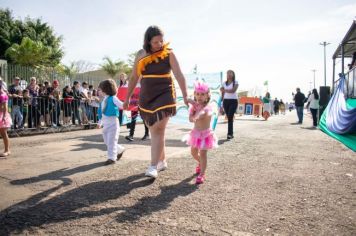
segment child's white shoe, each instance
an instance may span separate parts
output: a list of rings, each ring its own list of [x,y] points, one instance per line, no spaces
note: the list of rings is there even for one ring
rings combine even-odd
[[[157,165],[157,171],[163,171],[167,169],[168,167],[168,165],[166,161],[159,161]]]
[[[155,166],[151,166],[151,164],[146,171],[145,174],[145,176],[155,178],[159,177],[158,176],[158,172],[156,167]]]

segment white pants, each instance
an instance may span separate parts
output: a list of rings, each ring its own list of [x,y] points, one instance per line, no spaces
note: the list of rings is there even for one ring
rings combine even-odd
[[[106,122],[103,122],[103,135],[104,143],[105,143],[107,147],[107,151],[108,159],[110,159],[114,161],[116,161],[117,157],[117,153],[118,155],[124,151],[124,147],[118,144],[118,140],[120,131],[120,127],[118,119],[115,116],[115,119],[106,120]]]

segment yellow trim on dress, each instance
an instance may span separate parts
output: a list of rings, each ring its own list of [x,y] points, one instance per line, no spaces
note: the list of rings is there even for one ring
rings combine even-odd
[[[153,110],[148,110],[141,107],[139,107],[139,109],[145,112],[150,113],[154,113],[160,110],[167,108],[175,107],[177,105],[175,104],[172,104],[168,105],[162,106],[152,111]]]
[[[174,78],[171,78],[172,90],[172,95],[173,99],[176,99],[175,85],[173,79]]]
[[[146,75],[142,75],[142,78],[169,78],[171,77],[171,73],[167,73],[169,74],[163,74],[159,75],[159,74]]]
[[[168,56],[170,52],[170,50],[168,47],[169,43],[166,43],[163,47],[163,49],[157,52],[151,54],[147,56],[142,58],[138,61],[137,68],[137,75],[140,76],[141,76],[143,71],[144,71],[146,66],[151,63],[154,62],[158,63],[160,58],[162,60]]]

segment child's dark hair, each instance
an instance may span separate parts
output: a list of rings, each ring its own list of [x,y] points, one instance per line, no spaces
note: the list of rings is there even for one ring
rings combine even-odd
[[[144,41],[143,48],[147,53],[151,53],[151,47],[150,43],[153,37],[158,36],[163,36],[164,34],[162,30],[157,26],[150,26],[146,31],[144,37]]]
[[[100,82],[99,87],[106,95],[113,96],[117,94],[117,86],[114,80],[112,79],[107,79],[105,80]]]
[[[67,85],[63,88],[63,93],[67,91],[66,90],[71,86]]]
[[[92,96],[97,96],[97,90],[95,89],[93,89],[92,94]]]

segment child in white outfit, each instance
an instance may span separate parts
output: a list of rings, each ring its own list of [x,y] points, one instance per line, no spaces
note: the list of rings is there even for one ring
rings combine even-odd
[[[107,147],[107,151],[108,159],[105,163],[105,165],[114,164],[116,160],[120,159],[124,151],[124,147],[118,144],[118,140],[120,131],[120,126],[118,118],[119,114],[119,109],[122,109],[122,102],[116,97],[117,91],[117,85],[113,79],[108,79],[103,81],[99,84],[99,88],[103,94],[104,98],[99,107],[98,112],[99,117],[98,128],[103,127],[103,136],[104,142]]]

